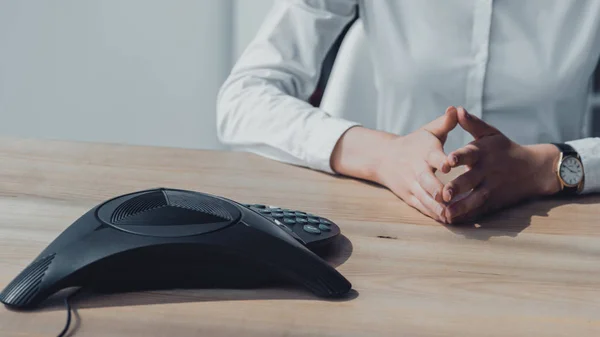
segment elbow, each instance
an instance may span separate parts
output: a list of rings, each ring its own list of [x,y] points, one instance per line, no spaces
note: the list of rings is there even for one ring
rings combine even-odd
[[[258,81],[250,76],[242,76],[238,74],[232,74],[219,89],[216,100],[216,132],[218,140],[221,144],[228,146],[248,146],[251,141],[248,135],[256,133],[256,125],[253,121],[257,116],[257,106],[261,100],[258,96],[261,94],[256,90]]]
[[[235,104],[234,105],[230,98],[231,94],[230,93],[231,89],[229,84],[226,81],[219,90],[216,101],[216,133],[219,142],[224,145],[231,145],[234,143],[235,133],[233,130],[233,125],[236,112],[234,108]]]
[[[265,140],[261,133],[264,126],[258,121],[267,119],[265,115],[274,105],[280,95],[285,92],[276,79],[267,79],[266,75],[240,73],[232,73],[218,91],[216,102],[216,131],[219,142],[224,145],[249,147]]]

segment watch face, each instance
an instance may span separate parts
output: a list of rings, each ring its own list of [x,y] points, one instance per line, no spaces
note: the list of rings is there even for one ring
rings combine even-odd
[[[583,176],[583,169],[580,161],[573,157],[568,156],[562,162],[560,166],[560,176],[564,182],[566,184],[570,186],[574,186],[578,184],[582,180]]]

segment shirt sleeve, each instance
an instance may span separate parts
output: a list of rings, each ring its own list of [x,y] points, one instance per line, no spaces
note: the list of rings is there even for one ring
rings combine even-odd
[[[312,106],[308,101],[318,82],[322,65],[329,50],[346,26],[354,19],[357,0],[278,0],[273,6],[256,36],[242,54],[219,91],[217,99],[217,133],[220,141],[233,148],[253,152],[277,160],[332,173],[330,162],[331,153],[338,140],[345,131],[358,123],[331,116],[326,111]]]
[[[586,138],[567,142],[566,143],[570,145],[577,151],[581,158],[585,176],[584,187],[581,193],[586,194],[596,192],[600,192],[600,138]]]

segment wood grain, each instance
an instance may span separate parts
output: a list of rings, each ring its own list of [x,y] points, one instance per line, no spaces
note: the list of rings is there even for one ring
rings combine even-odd
[[[108,198],[119,194],[158,186],[191,189],[225,196],[239,201],[274,204],[324,215],[338,223],[347,239],[331,262],[353,283],[356,294],[345,301],[323,301],[296,287],[247,290],[179,290],[107,295],[83,293],[73,300],[77,309],[74,336],[461,336],[600,336],[600,196],[589,196],[568,200],[543,200],[527,203],[496,214],[476,224],[447,228],[409,208],[384,188],[272,161],[251,154],[103,144],[0,138],[0,287],[4,287],[21,270],[56,236],[89,208]],[[0,336],[53,336],[63,327],[65,312],[57,296],[37,311],[23,313],[0,308]]]

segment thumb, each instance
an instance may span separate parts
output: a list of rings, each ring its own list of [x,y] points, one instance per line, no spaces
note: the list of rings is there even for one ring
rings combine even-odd
[[[485,122],[479,118],[469,113],[462,107],[457,108],[458,122],[463,129],[471,134],[475,139],[479,139],[485,136],[489,136],[494,135],[500,133],[497,129],[490,125]]]
[[[431,133],[443,142],[446,140],[448,133],[456,127],[458,123],[458,114],[457,109],[453,106],[451,106],[446,109],[445,114],[432,121],[422,128]]]

